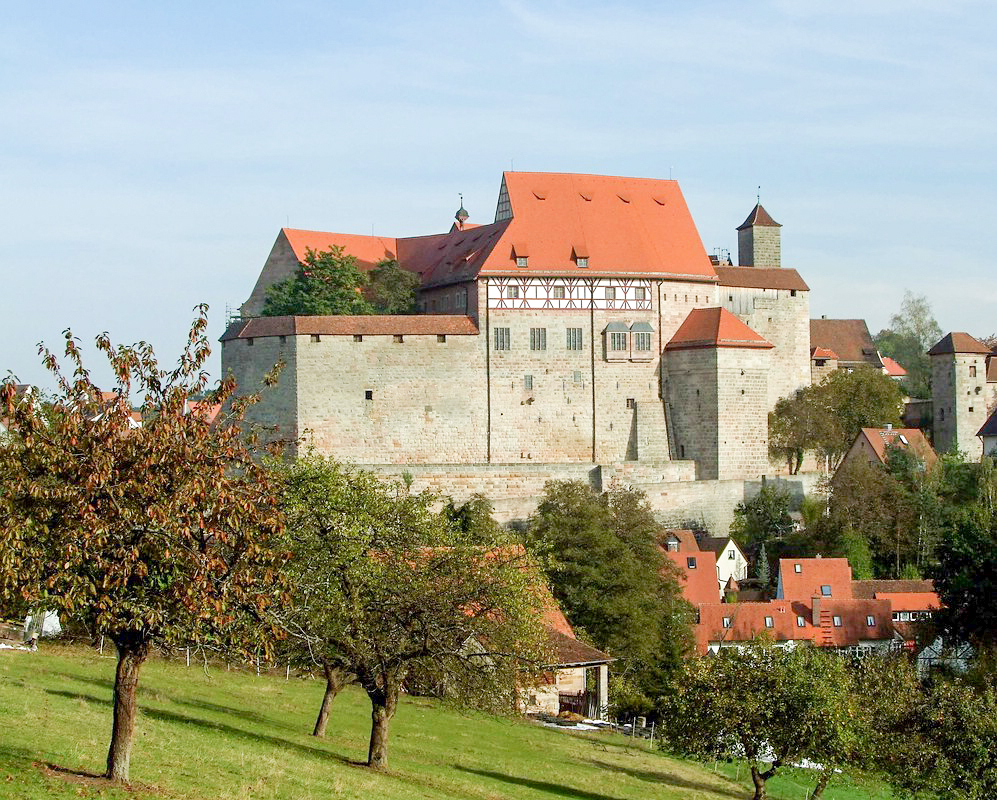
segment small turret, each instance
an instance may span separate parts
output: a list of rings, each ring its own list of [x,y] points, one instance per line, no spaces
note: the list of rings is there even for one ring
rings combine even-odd
[[[758,201],[742,225],[738,227],[738,257],[740,266],[781,267],[780,224],[773,219]]]
[[[469,213],[464,207],[462,194],[460,194],[460,207],[456,213],[455,216],[456,223],[459,230],[463,230],[464,224],[469,217]]]

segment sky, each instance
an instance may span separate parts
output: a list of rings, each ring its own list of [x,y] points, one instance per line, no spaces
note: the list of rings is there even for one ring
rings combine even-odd
[[[797,268],[811,288],[811,316],[866,318],[873,333],[886,326],[906,291],[927,295],[941,328],[983,336],[996,332],[997,274],[990,260],[997,249],[997,5],[983,1],[853,0],[822,4],[797,0],[630,2],[519,0],[454,3],[225,2],[1,3],[0,66],[0,374],[51,387],[36,350],[40,341],[58,350],[66,328],[86,343],[105,330],[119,343],[149,340],[165,362],[177,359],[198,302],[210,304],[212,339],[224,331],[227,310],[246,300],[281,226],[405,237],[447,230],[462,194],[472,222],[491,222],[503,169],[677,178],[708,252],[736,249],[736,231],[757,198],[782,226],[783,265]],[[91,358],[95,378],[109,383],[106,371]]]

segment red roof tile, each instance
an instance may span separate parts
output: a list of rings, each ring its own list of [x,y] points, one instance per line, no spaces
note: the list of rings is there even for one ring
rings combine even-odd
[[[837,354],[832,349],[821,347],[814,347],[811,351],[811,359],[832,359],[837,360],[838,358]]]
[[[946,335],[928,351],[929,355],[960,353],[969,353],[990,354],[991,350],[987,346],[965,332],[951,332]]]
[[[334,246],[341,246],[347,254],[356,257],[363,269],[372,269],[379,261],[397,258],[397,240],[393,238],[283,228],[282,231],[298,260],[303,262],[309,249],[319,252],[328,250]]]
[[[784,268],[717,266],[715,268],[721,286],[770,289],[809,291],[809,287],[795,269]]]
[[[881,593],[914,594],[934,594],[934,583],[930,580],[858,580],[852,582],[853,597],[860,599],[874,599]]]
[[[698,552],[700,549],[697,538],[692,530],[686,529],[668,529],[660,533],[657,538],[659,546],[667,549],[666,544],[668,539],[674,537],[678,543],[678,552]]]
[[[821,318],[810,320],[810,344],[812,348],[818,347],[832,350],[838,354],[838,359],[845,364],[856,364],[866,363],[878,369],[883,366],[865,320],[860,319],[842,320]]]
[[[887,448],[891,446],[913,451],[930,468],[937,460],[937,456],[921,430],[916,428],[862,428],[856,440],[863,439],[867,442],[880,461],[885,465],[887,458]]]
[[[852,598],[852,575],[848,560],[844,558],[784,558],[779,560],[779,583],[782,593],[781,599],[808,601],[814,595],[820,595],[823,599]],[[822,586],[831,586],[831,594],[826,596],[822,595]]]
[[[888,600],[893,611],[918,611],[937,610],[941,608],[941,601],[936,592],[917,592],[905,593],[877,592],[875,596],[876,600]]]
[[[323,335],[431,335],[435,334],[464,335],[477,335],[479,331],[472,318],[461,315],[386,315],[352,316],[334,316],[258,317],[233,323],[221,338],[221,341],[271,336],[316,334]]]
[[[766,349],[774,347],[729,311],[719,307],[693,309],[688,315],[666,346],[667,350],[720,347],[729,348],[749,348]]]
[[[885,356],[881,356],[881,360],[886,374],[892,377],[902,377],[908,374],[906,370],[897,362],[892,358]]]
[[[683,595],[687,601],[697,606],[704,603],[714,603],[720,600],[720,588],[717,576],[717,566],[715,553],[709,551],[683,552],[665,551],[665,555],[677,565],[685,578],[682,584]],[[690,567],[690,559],[694,559],[695,567]]]

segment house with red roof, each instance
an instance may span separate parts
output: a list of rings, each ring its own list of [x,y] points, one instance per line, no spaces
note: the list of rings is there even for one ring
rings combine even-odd
[[[890,450],[894,449],[912,454],[928,469],[932,468],[937,461],[937,455],[920,429],[914,428],[894,428],[888,425],[884,428],[862,428],[850,448],[842,459],[841,467],[857,459],[875,465],[886,465]]]

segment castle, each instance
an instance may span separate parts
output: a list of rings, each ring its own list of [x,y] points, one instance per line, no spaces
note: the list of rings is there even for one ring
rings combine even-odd
[[[419,485],[459,497],[478,490],[493,499],[505,518],[527,513],[547,478],[583,478],[597,487],[614,478],[644,488],[664,518],[722,527],[732,508],[750,490],[745,486],[777,472],[767,452],[767,413],[779,398],[811,383],[809,289],[796,270],[781,267],[780,225],[758,203],[738,230],[738,267],[707,254],[676,181],[572,174],[507,172],[503,176],[493,223],[473,226],[462,206],[449,232],[408,239],[282,229],[241,315],[222,336],[222,364],[250,391],[279,358],[286,364],[278,386],[254,409],[258,419],[291,440],[306,437],[320,452],[386,472],[409,472]],[[260,317],[267,288],[291,276],[308,250],[322,251],[337,244],[367,268],[387,258],[420,275],[420,314],[404,316],[322,317]]]

